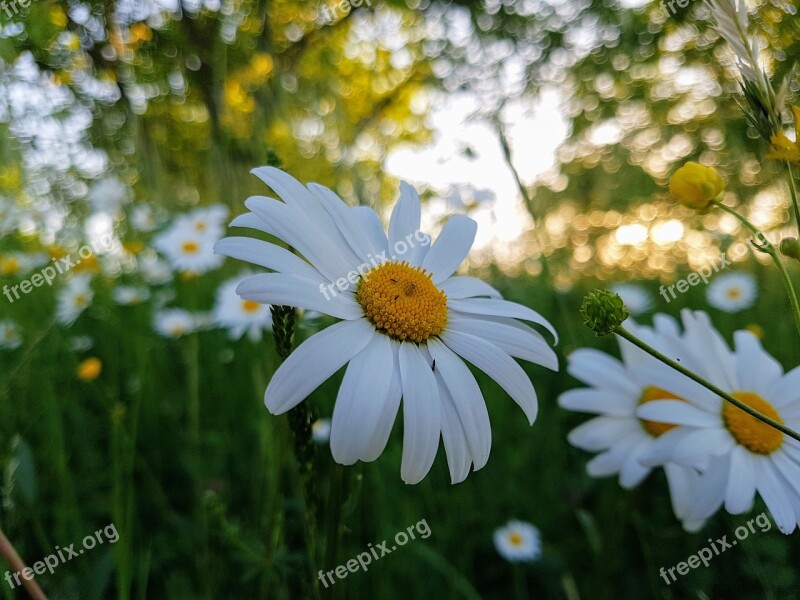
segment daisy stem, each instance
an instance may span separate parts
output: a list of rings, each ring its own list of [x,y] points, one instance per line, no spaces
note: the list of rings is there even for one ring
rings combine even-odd
[[[635,336],[620,325],[614,332],[618,335],[662,362],[696,382],[755,418],[800,442],[800,434],[758,411],[729,394],[660,352]]]
[[[790,196],[792,202],[797,228],[798,226],[798,234],[800,234],[800,203],[798,200],[798,195],[793,170],[790,162],[786,161],[787,175],[787,181],[789,186]]]
[[[525,574],[522,565],[518,564],[513,564],[512,567],[514,590],[514,596],[515,600],[527,600],[527,595],[525,589]]]
[[[773,244],[747,219],[731,208],[716,200],[712,202],[721,209],[733,216],[755,235],[763,239],[763,249],[769,255],[776,266],[781,276],[783,283],[788,295],[798,333],[800,333],[800,303],[786,268]]]
[[[26,568],[25,564],[11,543],[0,528],[0,556],[2,556],[12,570],[17,573],[21,573]],[[22,585],[33,600],[48,600],[46,596],[34,579],[29,580],[23,577]]]

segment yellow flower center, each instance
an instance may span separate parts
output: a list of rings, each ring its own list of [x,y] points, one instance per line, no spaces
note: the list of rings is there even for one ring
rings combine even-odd
[[[200,248],[198,243],[193,241],[190,241],[183,243],[182,248],[183,252],[189,254],[193,254],[198,252]]]
[[[259,310],[261,305],[259,303],[249,300],[243,300],[242,303],[242,308],[245,312],[250,313],[255,312]]]
[[[78,367],[77,374],[78,379],[85,381],[93,381],[99,376],[102,370],[102,362],[96,358],[89,358],[81,363]]]
[[[447,322],[447,295],[433,284],[430,273],[420,267],[412,267],[405,261],[401,263],[387,262],[365,274],[358,287],[356,298],[363,308],[366,316],[378,330],[395,339],[402,341],[407,340],[420,343],[442,332]]]
[[[0,262],[0,271],[4,275],[13,275],[17,274],[21,270],[21,266],[18,259],[12,257],[1,260]]]
[[[86,294],[80,293],[75,296],[74,300],[74,304],[76,308],[83,308],[88,306],[89,299]]]
[[[739,289],[737,288],[730,288],[727,292],[727,297],[731,299],[736,299],[740,297],[741,293]]]
[[[195,223],[195,230],[199,232],[203,232],[207,230],[207,225],[205,222],[199,221]]]
[[[783,442],[783,434],[779,431],[757,419],[726,400],[723,404],[722,416],[726,427],[738,443],[754,453],[768,455],[779,449]],[[733,397],[779,423],[784,424],[781,416],[772,405],[756,393],[743,391],[731,393]]]
[[[670,399],[684,401],[684,399],[661,388],[653,386],[648,386],[643,392],[639,400],[639,406],[652,401]],[[643,427],[652,437],[658,437],[678,426],[678,425],[643,419],[640,420]]]
[[[171,329],[170,331],[173,337],[178,337],[186,333],[186,328],[182,325],[174,325]]]
[[[517,532],[513,532],[508,535],[508,539],[509,543],[513,546],[519,546],[523,544],[523,539],[521,535]]]

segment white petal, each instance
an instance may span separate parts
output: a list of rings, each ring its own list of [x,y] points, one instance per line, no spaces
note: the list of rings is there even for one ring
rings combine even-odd
[[[276,415],[284,413],[298,404],[365,347],[376,334],[372,325],[364,319],[354,321],[345,321],[337,323],[312,336],[293,351],[272,377],[265,393],[265,403],[269,411]]]
[[[440,284],[439,288],[444,291],[449,299],[462,299],[483,296],[491,298],[502,299],[501,294],[494,288],[488,284],[476,278],[465,276],[452,276]]]
[[[622,417],[633,417],[638,403],[635,398],[613,391],[580,388],[567,391],[561,394],[558,399],[559,406],[568,410]]]
[[[701,410],[684,401],[676,400],[655,400],[639,406],[636,413],[639,418],[658,422],[697,427],[714,427],[721,425],[721,417]]]
[[[488,375],[502,387],[523,410],[528,418],[530,425],[535,421],[538,410],[536,393],[530,380],[521,367],[507,354],[493,344],[474,336],[454,331],[445,331],[440,337],[443,342],[457,354],[477,367]]]
[[[229,237],[221,240],[214,247],[215,253],[261,266],[278,272],[290,274],[321,282],[326,281],[316,269],[299,257],[282,247],[252,238],[242,237]]]
[[[477,223],[470,218],[462,215],[455,215],[445,223],[439,236],[425,257],[422,266],[431,273],[433,282],[438,284],[444,281],[454,273],[465,259],[473,243],[477,229]]]
[[[377,459],[385,449],[399,409],[402,395],[402,389],[399,364],[399,351],[400,343],[392,340],[391,344],[393,356],[392,375],[391,385],[382,403],[382,412],[372,437],[360,457],[364,462],[370,462]]]
[[[610,448],[623,438],[641,432],[641,429],[636,422],[630,419],[603,416],[594,418],[570,431],[567,438],[570,444],[583,450],[594,452]]]
[[[417,346],[410,343],[401,343],[399,351],[399,361],[403,393],[404,427],[403,455],[401,469],[401,477],[406,484],[415,484],[421,481],[431,468],[437,452],[442,420],[442,410],[436,381],[430,366]]]
[[[332,290],[323,284],[300,277],[281,273],[268,273],[250,276],[242,280],[236,291],[242,298],[265,304],[292,306],[316,311],[339,318],[351,320],[361,318],[363,310],[354,300],[351,293]]]
[[[381,334],[376,334],[365,348],[350,361],[341,384],[333,411],[330,442],[331,449],[335,462],[346,465],[354,464],[364,452],[375,432],[382,414],[383,406],[377,399],[385,399],[389,391],[393,373],[394,361],[390,338]]]
[[[625,489],[631,489],[639,484],[650,473],[651,469],[642,465],[638,459],[641,453],[651,442],[647,436],[643,435],[632,449],[624,462],[620,471],[619,484]]]
[[[445,450],[452,483],[456,484],[465,480],[469,473],[472,462],[471,453],[463,427],[450,394],[441,377],[437,377],[440,397],[442,404],[442,439]]]
[[[246,207],[275,229],[279,238],[296,249],[330,281],[345,277],[359,266],[359,260],[349,247],[342,241],[331,236],[340,237],[340,233],[332,224],[327,232],[308,218],[296,207],[266,197],[252,197],[245,201]]]
[[[787,535],[793,532],[797,525],[797,517],[787,492],[779,478],[771,461],[763,459],[756,473],[757,479],[756,488],[764,501],[780,531]]]
[[[450,330],[472,335],[489,341],[511,356],[532,362],[543,366],[554,371],[558,371],[558,359],[555,353],[540,336],[531,336],[523,330],[511,326],[477,318],[470,318],[460,317],[454,313],[449,317],[447,326]]]
[[[492,436],[488,411],[480,389],[472,373],[463,361],[445,345],[437,339],[433,338],[428,341],[428,349],[435,363],[436,371],[440,374],[450,393],[464,429],[475,465],[475,470],[482,468],[488,460],[490,452]]]
[[[793,369],[777,380],[772,382],[766,393],[766,398],[775,407],[784,407],[790,404],[794,404],[794,407],[800,409],[800,366]],[[781,411],[782,417],[785,411]]]
[[[556,344],[558,341],[558,336],[552,325],[541,315],[529,308],[519,304],[503,300],[478,298],[455,300],[448,299],[448,308],[464,314],[475,314],[499,317],[506,317],[533,322],[546,328],[553,336]]]
[[[270,225],[254,213],[250,212],[237,216],[230,224],[231,227],[239,227],[257,230],[266,233],[275,237],[280,237],[276,229]]]
[[[339,196],[327,187],[313,183],[308,185],[309,190],[319,198],[322,206],[328,213],[348,243],[361,261],[368,262],[372,256],[378,253],[381,249],[373,245],[368,234],[364,231],[355,215]]]
[[[688,511],[685,519],[694,520],[707,519],[717,511],[722,505],[729,476],[730,460],[728,455],[722,455],[712,460],[709,466],[699,479],[695,491],[694,502]]]
[[[415,238],[415,234],[422,237],[420,230],[421,208],[419,198],[415,189],[405,182],[401,182],[400,191],[400,198],[395,206],[390,219],[388,239],[390,251],[397,256],[397,260],[407,260],[413,267],[419,265],[422,259],[427,253],[429,240],[425,237],[423,243]],[[405,245],[405,251],[401,254],[399,253]]]
[[[749,452],[743,447],[737,444],[731,449],[731,471],[733,476],[729,478],[725,494],[725,509],[732,514],[742,514],[749,511],[753,507],[756,489],[756,464]]]
[[[569,354],[567,372],[573,377],[590,386],[604,390],[612,391],[639,399],[642,393],[642,388],[632,380],[625,368],[618,360],[601,351],[588,348],[580,348]]]
[[[375,211],[368,207],[361,206],[348,209],[352,214],[353,220],[359,224],[359,226],[367,237],[371,248],[377,263],[387,260],[389,251],[388,241],[379,217]]]
[[[756,337],[748,331],[737,331],[734,335],[737,363],[737,374],[739,381],[739,389],[748,390],[763,395],[768,391],[772,383],[781,378],[783,374],[783,369],[779,362],[767,354]]]
[[[668,463],[663,465],[668,484],[669,491],[674,514],[679,520],[683,521],[692,505],[695,488],[699,480],[699,474],[693,469],[671,463]]]

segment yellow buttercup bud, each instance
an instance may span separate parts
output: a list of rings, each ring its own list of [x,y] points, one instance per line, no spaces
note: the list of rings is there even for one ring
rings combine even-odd
[[[77,367],[76,374],[77,378],[83,381],[93,381],[98,378],[102,370],[102,362],[97,358],[93,357],[85,360]]]
[[[672,175],[669,186],[670,191],[679,203],[694,210],[704,210],[708,208],[712,200],[716,199],[724,190],[726,184],[716,169],[693,162],[687,162]]]

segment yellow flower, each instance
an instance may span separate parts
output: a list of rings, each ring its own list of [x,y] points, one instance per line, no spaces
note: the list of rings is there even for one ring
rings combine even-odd
[[[77,378],[83,381],[93,381],[98,378],[102,370],[102,362],[97,358],[93,357],[85,360],[79,365],[76,371]]]
[[[795,118],[795,141],[793,141],[782,131],[771,137],[772,148],[766,158],[770,159],[800,163],[800,107],[794,105],[792,108]]]
[[[687,162],[673,174],[669,184],[670,191],[679,203],[689,208],[702,211],[708,208],[712,200],[719,196],[724,191],[725,182],[717,171],[713,167],[709,167],[693,162]]]

